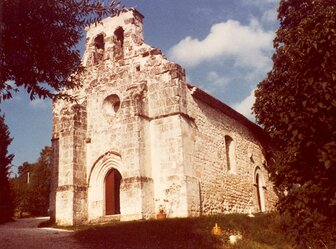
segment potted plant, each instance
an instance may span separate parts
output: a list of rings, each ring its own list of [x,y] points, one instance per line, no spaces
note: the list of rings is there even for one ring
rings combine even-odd
[[[160,204],[159,211],[156,216],[158,220],[163,219],[165,219],[167,215],[162,204],[161,206]]]

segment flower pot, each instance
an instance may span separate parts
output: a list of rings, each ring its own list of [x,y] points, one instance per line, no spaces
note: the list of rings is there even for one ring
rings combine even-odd
[[[166,213],[158,213],[156,216],[158,220],[163,219],[167,218],[166,217]]]

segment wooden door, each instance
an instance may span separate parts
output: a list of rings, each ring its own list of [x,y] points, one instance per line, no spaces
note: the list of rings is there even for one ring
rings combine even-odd
[[[120,186],[121,176],[120,174],[117,170],[113,169],[107,173],[105,181],[105,214],[108,215],[120,214]]]

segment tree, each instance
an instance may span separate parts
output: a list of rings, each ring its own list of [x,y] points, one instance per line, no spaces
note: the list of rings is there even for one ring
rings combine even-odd
[[[4,122],[4,116],[0,116],[0,223],[6,222],[11,220],[14,213],[14,207],[10,187],[9,182],[9,178],[11,162],[14,157],[12,154],[8,154],[8,147],[12,140],[10,137],[9,131],[7,126]]]
[[[23,163],[18,169],[18,177],[12,180],[12,188],[14,193],[16,207],[20,214],[27,212],[33,215],[48,215],[49,202],[50,186],[51,159],[52,151],[51,147],[47,146],[42,149],[39,158],[37,162],[31,164],[27,162]]]
[[[93,22],[98,22],[104,15],[115,15],[119,13],[121,6],[119,2],[111,1],[109,5],[105,6],[98,0],[2,0],[0,3],[0,102],[4,100],[12,97],[13,92],[18,91],[18,87],[23,87],[30,95],[31,100],[37,97],[42,98],[60,96],[54,93],[64,88],[74,88],[80,86],[79,77],[85,69],[81,66],[80,53],[76,47],[82,36],[82,32],[85,26]]]
[[[31,180],[31,187],[33,190],[34,195],[32,197],[33,209],[33,213],[41,215],[48,215],[49,205],[50,186],[51,178],[51,168],[52,162],[51,158],[52,154],[52,147],[46,146],[41,150],[40,156],[38,160],[35,164],[33,170]]]
[[[16,177],[10,180],[11,182],[11,187],[14,194],[14,198],[16,210],[17,210],[20,217],[22,217],[23,212],[31,212],[32,205],[31,204],[31,196],[33,195],[32,190],[30,183],[30,177],[32,170],[33,166],[34,165],[27,162],[25,162],[20,166],[18,168],[18,177]]]
[[[291,218],[290,232],[297,240],[300,246],[305,247],[321,248],[327,245],[334,245],[336,237],[336,102],[336,0],[281,0],[278,11],[278,17],[280,24],[274,43],[273,68],[268,74],[266,79],[259,83],[255,93],[256,99],[254,110],[258,122],[270,136],[277,150],[272,154],[270,168],[271,178],[282,194],[278,206],[280,211],[284,214],[289,214]]]

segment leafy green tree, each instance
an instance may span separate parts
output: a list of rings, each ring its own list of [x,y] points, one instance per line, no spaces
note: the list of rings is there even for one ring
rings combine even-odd
[[[15,205],[19,215],[21,217],[24,212],[30,212],[31,210],[31,196],[33,195],[31,190],[32,190],[30,183],[30,175],[32,171],[33,166],[34,165],[27,162],[25,162],[20,166],[18,168],[18,177],[11,179],[11,187],[13,191],[14,195]]]
[[[49,202],[50,186],[51,157],[52,148],[47,146],[41,150],[40,156],[37,162],[32,164],[26,162],[18,168],[18,177],[12,180],[12,187],[15,194],[15,199],[16,207],[20,214],[20,217],[24,212],[28,212],[32,215],[48,215]]]
[[[4,116],[0,116],[0,223],[6,222],[11,220],[14,212],[14,207],[11,192],[9,181],[9,178],[11,162],[14,157],[12,154],[8,154],[8,147],[12,140],[10,137],[9,131],[7,126],[4,122]]]
[[[270,167],[271,177],[282,194],[278,206],[281,212],[291,217],[290,232],[296,239],[301,247],[320,248],[327,246],[334,249],[336,237],[336,114],[336,0],[281,0],[278,12],[278,17],[280,24],[274,43],[273,67],[266,79],[258,84],[254,109],[258,123],[262,125],[271,138],[277,151],[272,154]]]
[[[52,163],[51,159],[52,151],[51,147],[47,146],[41,150],[40,156],[38,160],[34,165],[31,178],[31,186],[33,194],[31,202],[33,203],[33,208],[32,213],[43,215],[48,215],[49,203],[50,188],[51,174],[51,163]]]
[[[65,88],[74,88],[79,86],[79,75],[83,72],[83,68],[80,63],[80,54],[76,46],[82,37],[83,29],[90,23],[99,21],[104,16],[117,14],[121,7],[120,3],[112,0],[106,7],[99,0],[2,0],[0,3],[0,32],[1,36],[0,43],[0,102],[4,100],[12,97],[13,92],[17,91],[18,87],[22,87],[30,94],[31,100],[37,97],[44,98],[48,97],[52,98],[56,96],[54,92]]]

